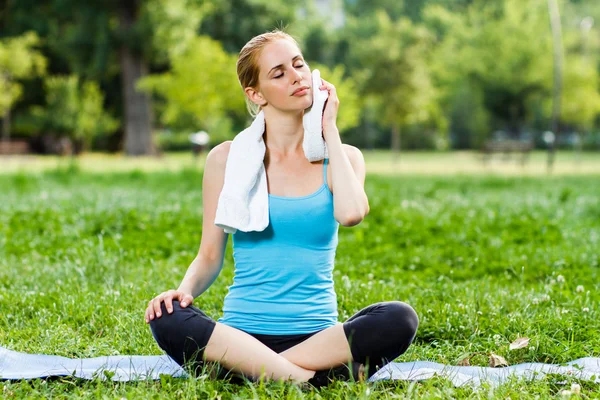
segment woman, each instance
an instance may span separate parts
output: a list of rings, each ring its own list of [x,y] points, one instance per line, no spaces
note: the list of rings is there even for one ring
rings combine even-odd
[[[418,324],[417,314],[407,304],[396,301],[378,303],[365,308],[343,323],[337,321],[337,305],[332,276],[339,224],[350,226],[360,223],[370,210],[364,189],[365,163],[359,149],[341,143],[336,121],[339,104],[334,85],[324,81],[320,88],[312,88],[311,73],[295,40],[284,32],[276,31],[260,35],[250,40],[241,51],[237,64],[237,74],[251,112],[264,111],[266,129],[263,137],[266,145],[265,163],[269,195],[269,226],[262,232],[237,232],[232,236],[236,269],[234,281],[225,299],[223,317],[216,322],[191,305],[193,299],[206,291],[221,271],[228,235],[213,224],[231,142],[225,142],[212,149],[207,157],[203,181],[203,228],[200,249],[178,289],[165,292],[150,301],[144,317],[160,347],[180,365],[188,362],[201,367],[204,361],[216,362],[227,370],[251,378],[290,379],[295,382],[308,382],[315,386],[327,385],[331,379],[363,379],[371,375],[380,367],[405,352],[415,336]],[[328,147],[328,159],[311,163],[305,157],[302,146],[304,132],[302,122],[303,113],[312,103],[312,90],[327,89],[329,96],[323,114],[323,135]]]

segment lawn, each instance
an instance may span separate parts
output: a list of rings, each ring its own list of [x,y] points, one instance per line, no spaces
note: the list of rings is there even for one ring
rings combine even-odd
[[[548,177],[543,171],[543,154],[535,154],[528,171],[498,162],[483,168],[471,155],[446,153],[437,158],[430,153],[405,155],[400,161],[400,171],[388,166],[388,153],[366,153],[369,172],[366,188],[372,211],[358,227],[341,228],[334,275],[341,321],[363,307],[385,299],[410,302],[420,315],[420,326],[414,345],[398,361],[427,360],[455,365],[469,356],[471,365],[487,365],[489,352],[504,356],[510,365],[525,362],[560,363],[587,356],[600,356],[599,288],[600,210],[600,172],[598,156],[585,155],[577,170],[564,160],[557,167],[559,174]],[[92,155],[76,165],[50,158],[10,161],[0,177],[0,345],[18,351],[85,357],[120,354],[162,354],[143,319],[145,304],[155,294],[178,285],[199,246],[202,225],[201,172],[202,158],[194,167],[188,155],[168,155],[169,166],[150,160],[129,161]],[[456,388],[442,378],[419,382],[336,383],[320,391],[303,391],[292,385],[273,383],[238,385],[201,379],[173,379],[125,383],[79,380],[71,378],[0,383],[0,397],[203,398],[315,398],[321,397],[434,398],[556,398],[576,380],[571,377],[551,376],[539,381],[515,381],[498,387]],[[234,276],[230,239],[223,271],[211,288],[194,302],[210,316],[218,319],[226,291]],[[583,397],[598,397],[600,385],[580,381]],[[531,339],[528,347],[509,351],[509,343],[523,335]],[[473,168],[454,170],[462,159]],[[431,167],[427,174],[418,165]]]

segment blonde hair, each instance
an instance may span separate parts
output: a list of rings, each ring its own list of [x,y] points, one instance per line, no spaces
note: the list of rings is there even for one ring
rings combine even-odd
[[[299,48],[297,41],[290,35],[280,30],[274,30],[254,37],[247,42],[241,50],[236,64],[238,79],[243,91],[247,87],[258,88],[259,74],[259,69],[258,60],[265,46],[273,41],[281,39],[286,39],[291,41]],[[245,97],[247,108],[251,116],[254,117],[260,112],[261,107],[252,102],[246,95]]]

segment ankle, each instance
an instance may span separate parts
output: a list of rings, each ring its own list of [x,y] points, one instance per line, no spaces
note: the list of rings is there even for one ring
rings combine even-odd
[[[316,371],[308,370],[304,370],[302,374],[297,377],[296,381],[299,382],[307,382],[314,378],[316,373]]]

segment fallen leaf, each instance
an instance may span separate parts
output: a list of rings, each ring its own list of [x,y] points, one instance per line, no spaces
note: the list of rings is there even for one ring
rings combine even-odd
[[[522,338],[518,338],[510,344],[509,349],[512,350],[524,348],[528,346],[529,344],[529,340],[531,340],[527,337],[520,337]]]
[[[470,356],[468,356],[463,359],[459,361],[457,365],[460,366],[470,366]]]
[[[490,353],[489,358],[489,366],[494,368],[497,367],[505,367],[509,365],[507,361],[501,356],[497,355],[493,353]]]

